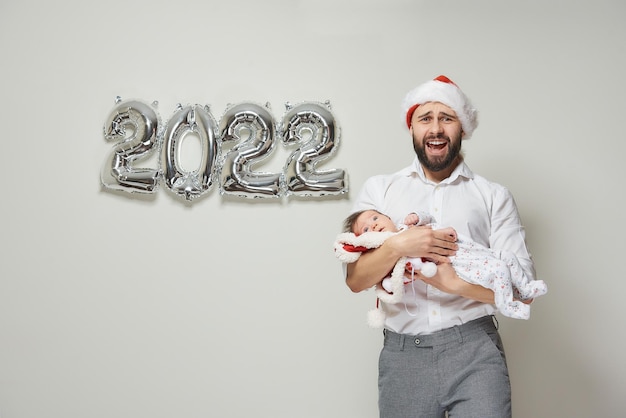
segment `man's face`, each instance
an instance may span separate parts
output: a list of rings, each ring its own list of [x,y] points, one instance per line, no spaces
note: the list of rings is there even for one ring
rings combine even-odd
[[[367,210],[360,214],[354,224],[352,232],[356,235],[361,235],[362,233],[375,231],[380,232],[385,231],[392,232],[396,232],[396,227],[389,217],[385,216],[374,210]]]
[[[414,149],[420,162],[425,170],[434,173],[453,170],[460,152],[463,133],[461,124],[454,110],[440,102],[429,102],[418,107],[412,116],[410,129],[413,139]]]

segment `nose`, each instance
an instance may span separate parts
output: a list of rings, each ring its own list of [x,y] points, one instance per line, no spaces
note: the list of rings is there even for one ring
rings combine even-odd
[[[442,125],[437,118],[433,118],[433,120],[430,126],[430,131],[433,133],[438,133],[442,132],[443,125],[442,127]]]

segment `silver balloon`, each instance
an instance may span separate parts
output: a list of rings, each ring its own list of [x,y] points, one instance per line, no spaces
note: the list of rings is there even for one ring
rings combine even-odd
[[[235,145],[225,156],[221,164],[220,189],[221,194],[230,194],[245,197],[279,197],[281,173],[275,173],[252,171],[251,165],[262,160],[270,155],[273,149],[276,131],[273,116],[266,107],[251,103],[241,103],[227,109],[220,122],[219,132],[222,143],[236,141]]]
[[[348,189],[347,175],[343,169],[337,169],[317,170],[316,166],[322,161],[330,157],[336,150],[339,143],[340,131],[331,112],[329,103],[323,104],[311,102],[304,102],[293,107],[288,104],[281,128],[283,145],[299,144],[299,148],[288,157],[284,170],[286,195],[311,196],[336,195],[346,193]]]
[[[160,121],[157,112],[152,106],[137,100],[122,101],[118,98],[117,104],[107,118],[104,127],[104,135],[107,140],[114,140],[119,141],[107,157],[101,171],[101,182],[106,188],[128,192],[153,193],[156,189],[159,179],[159,173],[157,169],[133,167],[133,162],[138,159],[147,157],[158,149],[158,132]],[[130,132],[126,132],[130,126]]]
[[[217,125],[207,107],[203,107],[199,105],[189,105],[184,107],[180,106],[167,123],[163,140],[163,149],[161,155],[161,165],[166,186],[177,195],[189,200],[196,198],[207,192],[212,186],[213,175],[217,154],[216,129]],[[200,139],[202,154],[198,169],[191,171],[182,170],[178,160],[182,138],[189,133],[196,133]]]

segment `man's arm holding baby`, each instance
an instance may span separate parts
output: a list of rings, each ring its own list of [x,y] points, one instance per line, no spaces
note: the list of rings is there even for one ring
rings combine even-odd
[[[432,277],[427,277],[418,272],[413,273],[425,283],[430,285],[438,289],[443,292],[460,296],[470,299],[489,304],[495,304],[494,291],[479,285],[471,284],[459,277],[450,263],[439,263],[437,267],[437,273]]]
[[[457,246],[451,234],[452,228],[434,230],[429,227],[415,227],[390,237],[379,247],[362,254],[356,262],[347,265],[346,283],[353,292],[358,292],[366,290],[379,283],[393,268],[399,259],[403,257],[425,257],[437,263],[449,263],[448,257],[455,254]]]

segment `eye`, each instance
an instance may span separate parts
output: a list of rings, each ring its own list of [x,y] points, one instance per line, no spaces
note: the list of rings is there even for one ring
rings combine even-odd
[[[364,227],[363,230],[363,232],[368,232],[369,228],[368,227]]]
[[[378,220],[378,216],[374,216],[373,219],[374,221]]]

